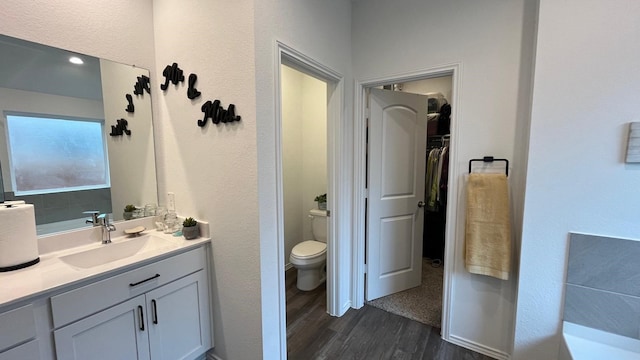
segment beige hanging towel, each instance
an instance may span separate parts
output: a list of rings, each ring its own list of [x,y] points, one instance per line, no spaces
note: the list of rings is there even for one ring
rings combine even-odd
[[[472,273],[491,276],[508,281],[511,264],[511,231],[508,186],[506,174],[491,174],[471,173],[468,178],[467,191],[466,229],[465,244],[465,264],[468,271]]]

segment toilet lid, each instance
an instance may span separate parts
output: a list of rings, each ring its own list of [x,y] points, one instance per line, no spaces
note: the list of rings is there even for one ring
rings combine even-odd
[[[325,243],[313,240],[307,240],[296,245],[292,250],[292,256],[295,256],[296,258],[303,259],[314,257],[322,254],[326,252],[326,245]]]

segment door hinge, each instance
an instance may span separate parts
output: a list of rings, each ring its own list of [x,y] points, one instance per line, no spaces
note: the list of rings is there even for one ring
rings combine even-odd
[[[364,189],[364,198],[367,199],[369,198],[369,189],[367,188],[368,189]]]
[[[326,210],[326,216],[329,217],[331,216],[331,211],[330,210]]]
[[[363,269],[365,274],[368,273],[368,268],[367,264],[364,264],[364,265]]]

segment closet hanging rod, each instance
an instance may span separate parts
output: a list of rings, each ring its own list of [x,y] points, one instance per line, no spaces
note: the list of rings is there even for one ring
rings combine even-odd
[[[469,173],[471,173],[472,167],[472,162],[477,162],[479,161],[487,163],[492,162],[498,161],[502,161],[506,163],[505,172],[505,174],[508,178],[509,166],[509,160],[505,159],[501,159],[495,158],[492,156],[486,156],[481,159],[470,159],[469,162]]]

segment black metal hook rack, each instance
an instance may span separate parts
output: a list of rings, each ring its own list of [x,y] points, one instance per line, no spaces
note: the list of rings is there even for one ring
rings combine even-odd
[[[471,173],[472,167],[472,162],[485,162],[485,163],[498,161],[502,161],[506,163],[505,172],[505,174],[508,178],[509,166],[509,160],[507,159],[501,159],[495,158],[492,156],[486,156],[481,159],[473,159],[469,160],[469,173]]]

